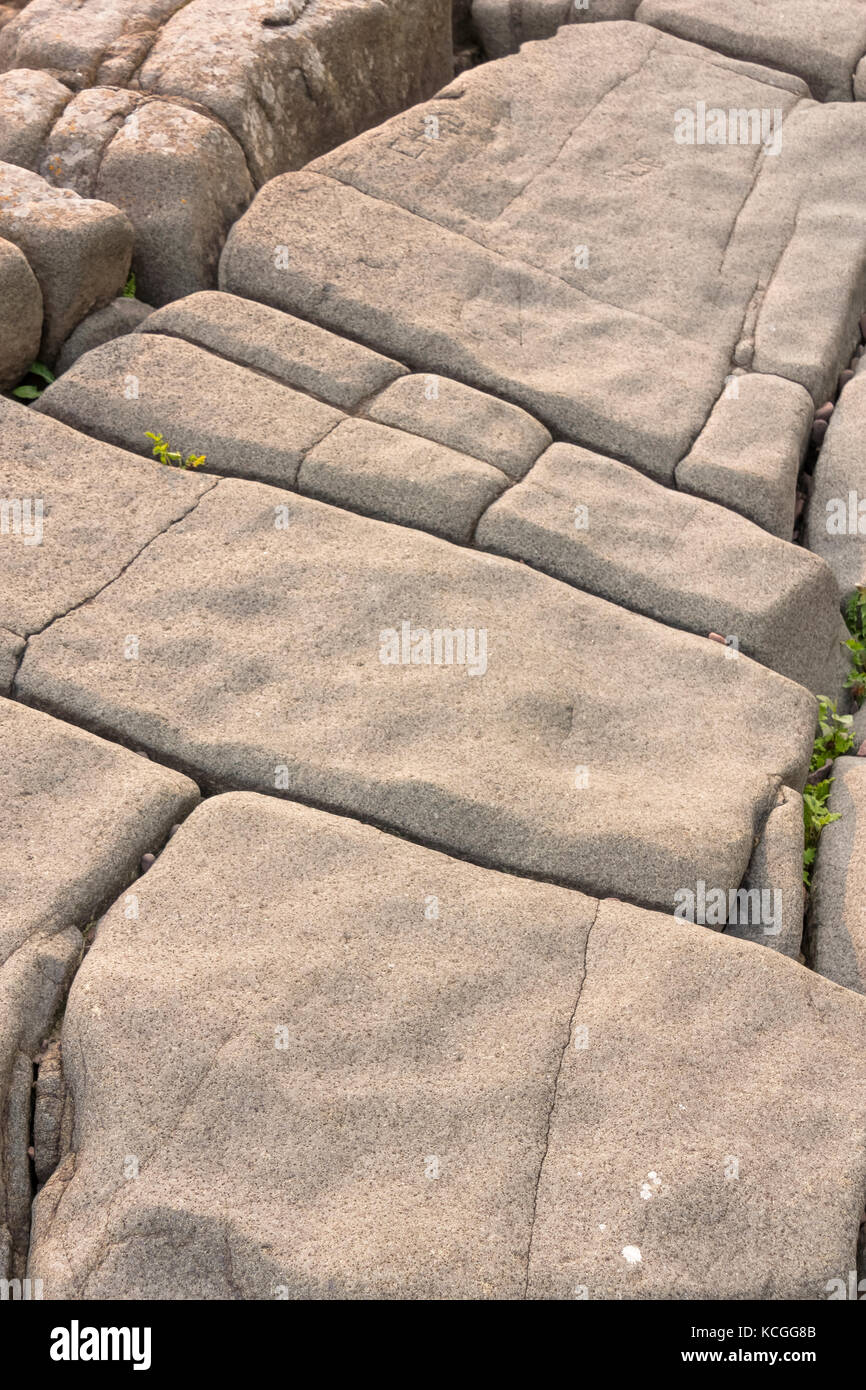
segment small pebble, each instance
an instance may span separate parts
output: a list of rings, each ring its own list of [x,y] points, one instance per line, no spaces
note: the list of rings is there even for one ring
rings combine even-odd
[[[834,406],[833,402],[828,401],[815,412],[815,418],[816,420],[820,419],[829,420],[834,410]]]
[[[839,386],[840,392],[849,381],[853,379],[854,372],[849,369],[845,369],[841,374],[839,380]]]
[[[155,862],[155,855],[152,853],[146,853],[142,856],[140,866],[142,874],[147,872],[149,869]]]
[[[860,745],[857,751],[856,756],[861,757],[861,756],[866,757],[866,739]]]
[[[708,634],[709,639],[722,644],[727,646],[725,637],[716,633],[712,632]]]
[[[823,441],[827,431],[828,423],[825,419],[816,419],[812,427],[812,440],[815,445],[820,446]]]
[[[171,826],[168,838],[170,839],[180,828],[180,823],[176,823]]]

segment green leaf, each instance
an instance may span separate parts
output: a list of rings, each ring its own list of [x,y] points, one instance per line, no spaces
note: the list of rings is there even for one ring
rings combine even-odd
[[[136,277],[133,271],[130,274],[122,292],[122,297],[134,298],[136,294]]]
[[[38,398],[41,394],[40,389],[33,385],[21,385],[15,388],[12,393],[16,398],[31,400]]]
[[[35,361],[29,367],[28,372],[43,379],[49,384],[55,381],[55,376],[53,372],[41,362]]]

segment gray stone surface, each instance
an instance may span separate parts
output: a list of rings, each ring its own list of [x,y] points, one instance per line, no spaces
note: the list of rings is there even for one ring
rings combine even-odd
[[[140,885],[141,919],[130,924],[116,907],[105,917],[73,991],[64,1026],[64,1055],[75,1100],[78,1138],[74,1178],[67,1158],[38,1198],[32,1272],[44,1280],[46,1296],[126,1297],[268,1298],[396,1298],[521,1297],[535,1186],[556,1069],[582,973],[583,949],[596,904],[581,895],[476,868],[349,820],[264,797],[235,794],[206,802],[179,831]],[[135,1181],[123,1177],[124,1156],[140,1160]],[[439,917],[424,916],[436,896]]]
[[[846,1281],[855,1261],[866,1174],[862,1038],[866,1024],[866,1004],[774,952],[622,904],[603,902],[588,941],[585,981],[573,1019],[587,1045],[565,1047],[538,1190],[527,1293],[534,1298],[572,1298],[581,1286],[589,1299],[827,1299],[830,1279]]]
[[[39,411],[105,441],[149,457],[153,446],[146,432],[160,432],[177,451],[206,455],[206,471],[246,476],[294,487],[302,455],[344,418],[340,411],[183,341],[154,334],[134,334],[104,344],[82,358],[44,392],[37,404]]]
[[[793,536],[798,474],[807,450],[815,405],[804,387],[772,375],[746,374],[732,377],[688,454],[677,466],[675,476],[677,487],[729,507],[780,538],[788,541]]]
[[[9,389],[19,381],[38,354],[42,331],[42,293],[37,280],[23,252],[10,241],[0,238],[0,391]]]
[[[4,755],[0,769],[0,835],[3,893],[0,909],[0,1153],[0,1274],[21,1277],[28,1238],[31,1194],[27,1159],[33,1058],[47,1032],[83,946],[80,930],[135,878],[142,852],[159,848],[172,824],[194,807],[199,789],[188,779],[35,710],[4,700],[0,701],[0,726]]]
[[[776,805],[771,811],[752,856],[742,887],[748,893],[753,895],[749,903],[738,900],[736,913],[731,915],[725,929],[726,935],[765,945],[795,959],[799,959],[803,933],[804,895],[803,879],[804,815],[802,796],[790,788],[782,788]],[[754,897],[755,892],[761,894],[760,900]]]
[[[8,695],[25,643],[25,639],[18,635],[0,626],[0,695]]]
[[[64,1066],[77,1114],[74,1143],[36,1200],[30,1275],[44,1280],[46,1298],[348,1299],[487,1299],[556,1298],[824,1298],[828,1280],[854,1267],[857,1226],[866,1175],[862,1044],[866,1004],[775,954],[656,914],[477,868],[341,817],[251,794],[212,798],[193,813],[140,884],[141,917],[130,923],[120,902],[106,914],[72,990],[63,1028]]]
[[[0,624],[16,635],[29,635],[98,592],[159,532],[187,513],[214,483],[214,478],[199,477],[148,461],[86,437],[18,403],[0,399],[0,435],[4,441],[0,466],[0,498],[20,502],[20,523],[10,508],[7,534],[0,535]]]
[[[527,413],[496,398],[435,374],[406,376],[395,382],[370,403],[366,413],[375,421],[423,436],[493,465],[513,480],[522,478],[535,460],[552,441],[549,432]]]
[[[211,291],[198,293],[164,307],[152,315],[142,330],[182,338],[238,363],[253,368],[341,408],[349,411],[406,372],[401,364],[310,323],[238,296]]]
[[[306,454],[298,473],[298,489],[304,494],[386,520],[417,527],[456,542],[468,543],[480,516],[509,484],[505,474],[488,464],[422,438],[363,419],[346,419]]]
[[[119,209],[102,202],[83,199],[70,190],[54,188],[34,173],[9,164],[0,164],[0,236],[16,244],[27,258],[42,291],[44,316],[40,357],[51,364],[65,339],[81,319],[116,295],[128,278],[134,229]]]
[[[805,538],[807,546],[826,560],[836,576],[842,595],[847,597],[857,585],[866,584],[866,453],[863,446],[866,433],[866,373],[859,371],[845,387],[834,411],[815,466],[813,488],[806,519]]]
[[[80,323],[63,345],[55,367],[56,375],[62,374],[83,354],[104,343],[132,332],[153,313],[152,306],[143,303],[136,297],[119,296],[101,309],[95,311]]]
[[[69,89],[46,72],[14,69],[0,73],[0,160],[35,170],[38,164],[43,143],[57,118],[70,98]]]
[[[840,644],[847,635],[840,615],[838,587],[830,570],[818,557],[769,535],[741,517],[714,504],[663,487],[624,465],[570,445],[556,444],[544,454],[524,480],[495,502],[478,524],[475,542],[481,547],[530,564],[559,579],[625,607],[706,637],[711,631],[735,640],[740,650],[819,694],[836,698],[848,669]]]
[[[866,234],[856,191],[866,176],[866,110],[852,103],[823,107],[805,100],[800,80],[730,60],[639,24],[566,25],[553,39],[464,74],[439,98],[353,140],[301,172],[272,181],[231,231],[221,262],[221,287],[315,320],[423,371],[440,371],[524,406],[559,436],[612,455],[668,481],[707,418],[734,366],[788,377],[823,402],[852,351],[866,291]],[[678,144],[676,112],[706,105],[777,110],[786,117],[779,152],[757,160],[754,144]],[[292,249],[285,269],[273,253],[280,244]]]
[[[195,771],[211,787],[275,791],[359,816],[484,863],[671,908],[677,888],[698,877],[721,886],[738,887],[779,782],[802,787],[813,739],[816,702],[805,690],[744,658],[730,662],[719,645],[660,626],[513,563],[256,484],[222,479],[189,516],[158,538],[100,595],[29,641],[16,685],[23,699],[113,737],[131,738],[166,762]],[[433,634],[462,630],[467,650],[441,642],[442,663],[436,665]],[[404,665],[393,645],[409,623],[416,659]],[[133,632],[140,639],[138,662],[120,660],[123,638]],[[195,708],[194,721],[166,713]]]
[[[24,13],[5,29],[0,40],[0,66],[23,66],[49,69],[74,89],[100,84],[110,85],[130,78],[147,53],[159,25],[184,4],[184,0],[97,0],[82,5],[79,0],[31,0]]]
[[[822,831],[814,870],[806,942],[807,961],[812,969],[851,990],[866,994],[866,758],[844,757],[836,760],[833,769],[833,784],[830,791],[829,810],[841,816]]]

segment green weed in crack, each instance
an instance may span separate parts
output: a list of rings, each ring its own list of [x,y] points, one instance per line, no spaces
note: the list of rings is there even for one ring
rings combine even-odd
[[[828,770],[835,759],[849,752],[854,746],[854,736],[851,730],[852,716],[838,714],[834,702],[820,698],[818,726],[811,759],[809,779],[803,793],[805,838],[804,843],[803,880],[808,889],[811,885],[811,877],[821,833],[825,826],[840,818],[839,813],[830,813],[828,807],[830,788],[834,779],[830,775],[817,781],[812,780],[814,774]]]
[[[160,433],[147,431],[145,436],[153,442],[152,454],[164,465],[185,469],[194,469],[202,466],[206,460],[206,455],[197,455],[190,453],[184,458],[180,452],[171,450],[170,446]]]

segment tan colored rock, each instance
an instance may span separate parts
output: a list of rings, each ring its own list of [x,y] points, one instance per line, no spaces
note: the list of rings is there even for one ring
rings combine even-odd
[[[727,888],[739,886],[778,784],[802,786],[812,746],[816,705],[805,690],[742,657],[731,662],[717,644],[658,625],[514,563],[253,483],[222,479],[188,516],[156,539],[98,596],[30,640],[15,687],[26,701],[145,748],[162,761],[191,770],[211,788],[242,788],[279,793],[358,816],[480,862],[672,908],[677,889],[698,877]],[[138,636],[138,661],[122,659],[126,635]],[[403,665],[403,623],[410,641]]]
[[[70,97],[69,89],[46,72],[14,69],[0,73],[0,160],[33,170],[37,168],[43,143]]]
[[[25,639],[14,633],[4,628],[0,628],[0,695],[8,695],[25,645]]]
[[[825,827],[821,833],[813,876],[806,944],[806,959],[813,970],[848,989],[866,995],[866,851],[864,847],[866,812],[866,758],[843,757],[836,760],[832,768],[833,783],[830,790],[829,811],[841,818]]]
[[[863,445],[866,428],[866,373],[861,371],[846,385],[833,414],[815,466],[813,487],[806,518],[805,543],[825,560],[835,574],[841,594],[846,597],[859,585],[866,584],[866,456]]]
[[[133,296],[120,296],[101,309],[95,311],[80,323],[63,345],[55,367],[57,376],[69,369],[80,356],[96,347],[132,332],[153,313],[152,307]]]
[[[0,390],[7,390],[18,382],[25,373],[28,366],[37,358],[42,333],[43,309],[42,291],[24,253],[10,241],[0,239]]]
[[[790,788],[783,788],[768,818],[751,859],[742,887],[748,898],[737,898],[735,913],[730,914],[725,930],[726,935],[767,946],[797,960],[801,952],[805,898],[803,883],[804,815],[802,796]]]

